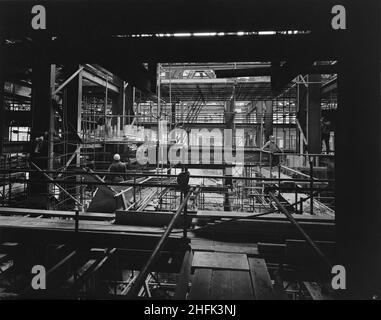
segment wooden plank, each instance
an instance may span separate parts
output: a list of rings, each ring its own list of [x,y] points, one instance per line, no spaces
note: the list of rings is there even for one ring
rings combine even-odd
[[[74,230],[75,222],[72,220],[44,219],[40,219],[27,217],[23,217],[21,220],[15,217],[4,217],[0,216],[0,228],[10,227],[19,228],[37,228],[60,229]],[[110,222],[106,221],[85,221],[79,223],[79,230],[84,231],[93,231],[116,232],[123,232],[146,233],[152,233],[161,234],[163,230],[160,228],[149,227],[139,226],[133,226],[115,225]]]
[[[197,213],[196,218],[227,218],[231,219],[238,218],[243,218],[254,215],[259,213],[250,212],[228,211],[222,211],[202,210],[198,210]],[[312,222],[334,222],[335,218],[331,216],[321,216],[305,214],[293,214],[293,216],[297,221]],[[274,213],[270,213],[254,219],[264,220],[287,221],[287,219],[284,214]]]
[[[190,300],[206,300],[210,299],[210,291],[212,276],[212,269],[196,269],[193,279],[190,292],[188,298]]]
[[[250,269],[250,274],[256,300],[273,300],[274,298],[273,287],[269,273],[264,259],[248,258]]]
[[[38,209],[20,208],[0,207],[0,214],[5,215],[13,215],[17,216],[22,215],[31,215],[47,217],[68,218],[75,218],[75,211],[49,210]],[[80,212],[78,217],[82,220],[110,220],[114,218],[114,216],[110,214],[90,212]]]
[[[211,292],[210,299],[221,300],[231,300],[232,298],[231,274],[232,271],[228,270],[213,270],[211,285]]]
[[[208,240],[195,238],[191,240],[191,244],[192,250],[197,251],[214,251],[214,241],[212,240]]]
[[[250,273],[246,271],[231,271],[231,278],[232,296],[232,300],[250,300],[254,299],[254,295],[252,285],[250,279]]]
[[[333,300],[333,298],[323,293],[321,286],[315,282],[303,282],[304,285],[311,296],[313,300]]]
[[[252,246],[245,245],[227,244],[221,245],[223,244],[215,244],[214,247],[214,251],[217,252],[235,253],[239,253],[249,255],[257,255],[258,251],[256,247]]]
[[[186,251],[184,256],[183,261],[180,272],[180,278],[176,287],[175,295],[175,299],[178,300],[184,300],[186,297],[188,290],[191,271],[192,262],[193,258],[193,254],[191,250],[187,250],[189,251]]]
[[[194,251],[201,251],[222,252],[239,253],[251,255],[257,255],[258,253],[257,245],[248,243],[234,243],[228,242],[218,241],[203,239],[192,239],[191,246]]]
[[[249,267],[246,254],[214,252],[208,252],[196,251],[194,255],[192,266],[194,268],[206,268],[219,269],[240,270],[244,270],[248,271]]]
[[[98,226],[98,230],[84,229],[80,228],[80,232],[76,235],[77,243],[82,246],[105,247],[114,248],[147,249],[152,250],[158,242],[163,231],[158,229],[148,228],[154,232],[147,231],[145,232],[136,232],[135,227],[130,227],[123,230],[103,230],[102,226]],[[46,243],[50,241],[54,243],[73,241],[74,231],[73,222],[64,228],[61,223],[51,223],[41,226],[32,218],[24,218],[30,220],[21,225],[13,220],[6,222],[1,219],[6,217],[0,217],[0,230],[2,239],[15,242],[18,241],[27,242],[29,238]],[[166,242],[164,250],[174,250],[178,249],[182,241],[182,234],[173,232]],[[118,226],[124,228],[129,226]]]

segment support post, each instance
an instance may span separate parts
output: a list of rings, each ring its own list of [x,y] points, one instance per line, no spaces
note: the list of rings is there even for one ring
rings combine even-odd
[[[53,139],[52,139],[54,127],[54,112],[52,106],[52,78],[52,74],[54,70],[44,49],[44,45],[46,39],[41,39],[41,42],[35,45],[33,53],[32,78],[32,97],[31,110],[32,115],[31,138],[32,145],[31,156],[31,161],[35,163],[42,169],[47,169],[51,171],[53,163]],[[32,173],[30,179],[29,190],[32,198],[36,197],[39,199],[43,198],[45,201],[36,201],[36,204],[44,203],[46,208],[46,198],[48,191],[48,184],[35,182],[32,180],[45,180],[44,176],[39,173]],[[38,151],[35,147],[36,145],[35,139],[39,137],[44,137],[44,141]]]
[[[307,116],[308,129],[307,134],[308,146],[308,150],[310,154],[321,154],[321,90],[321,75],[318,74],[308,75],[308,93]]]
[[[173,128],[176,126],[176,102],[172,102],[171,109],[171,124]]]
[[[304,81],[299,80],[297,86],[297,120],[299,125],[298,126],[300,132],[299,137],[299,141],[300,143],[298,152],[300,153],[304,153],[304,148],[305,144],[308,144],[308,140],[306,136],[307,128],[307,109],[308,91]],[[306,137],[306,141],[303,141],[303,136]],[[301,76],[299,76],[300,80]]]
[[[273,102],[271,101],[266,101],[265,103],[264,101],[265,109],[265,141],[268,141],[270,136],[273,134]]]
[[[257,124],[256,129],[256,146],[260,148],[262,148],[264,144],[263,137],[263,105],[261,101],[257,101],[256,103],[255,101],[256,107],[256,115],[257,123],[259,119],[260,123]]]
[[[133,122],[133,118],[134,114],[133,105],[134,101],[133,100],[134,90],[133,86],[129,84],[126,88],[125,91],[125,107],[127,118],[126,124],[130,124]]]
[[[231,129],[232,131],[231,137],[228,141],[224,140],[230,135],[225,134],[223,135],[224,143],[223,142],[224,148],[229,148],[233,149],[234,147],[235,132],[234,125],[234,118],[235,98],[233,94],[233,99],[227,103],[226,102],[225,117],[226,125],[226,129]],[[225,167],[223,170],[224,176],[229,178],[223,179],[224,186],[228,187],[230,185],[232,189],[232,167]],[[230,199],[229,198],[229,191],[226,191],[224,195],[224,211],[231,211]]]

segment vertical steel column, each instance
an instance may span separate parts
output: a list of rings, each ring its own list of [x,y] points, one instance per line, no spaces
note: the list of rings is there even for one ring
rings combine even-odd
[[[273,134],[273,101],[265,101],[264,103],[266,111],[265,112],[265,140],[268,141],[270,136]]]
[[[307,132],[308,148],[308,152],[312,154],[320,154],[321,152],[321,114],[321,98],[320,94],[321,88],[321,75],[318,74],[308,75],[308,95],[307,118],[308,128]]]
[[[42,37],[37,37],[33,39],[32,78],[32,99],[31,108],[32,118],[31,133],[30,137],[33,147],[30,159],[42,169],[46,169],[51,170],[53,161],[53,139],[52,139],[54,127],[54,112],[52,106],[52,88],[54,84],[52,84],[52,67],[46,52],[46,47],[48,43],[48,38]],[[30,195],[39,197],[46,196],[48,192],[47,184],[42,183],[34,183],[33,180],[40,180],[46,178],[39,173],[32,173],[29,186]],[[45,140],[48,136],[48,140],[44,142],[44,146],[39,153],[34,153],[35,139],[45,135]],[[46,202],[42,201],[45,205],[41,206],[46,208]],[[46,137],[45,133],[48,133]]]
[[[299,148],[299,153],[304,153],[304,148],[305,142],[302,136],[306,137],[306,144],[308,144],[308,140],[306,136],[307,134],[307,116],[308,92],[304,82],[300,82],[300,79],[299,81],[297,85],[297,123],[299,123],[299,143],[300,141]]]
[[[124,96],[125,96],[124,100],[125,106],[124,105],[125,111],[125,113],[127,117],[127,122],[126,120],[125,124],[130,124],[133,122],[134,110],[133,111],[134,105],[134,96],[135,88],[130,84],[128,84],[125,89]]]

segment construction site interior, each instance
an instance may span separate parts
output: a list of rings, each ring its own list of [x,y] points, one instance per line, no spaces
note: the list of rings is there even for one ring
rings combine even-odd
[[[121,20],[107,18],[105,31],[93,23],[104,8],[100,4],[92,17],[84,17],[83,31],[63,31],[55,23],[47,34],[27,33],[19,26],[13,31],[4,27],[9,22],[5,16],[1,35],[0,104],[1,135],[0,184],[0,299],[41,298],[74,299],[256,299],[317,300],[337,298],[331,286],[332,268],[338,258],[335,179],[337,166],[336,139],[346,140],[361,131],[356,124],[347,130],[338,121],[338,104],[344,104],[343,118],[355,110],[349,106],[351,90],[357,86],[363,96],[379,91],[363,87],[360,78],[376,79],[367,63],[350,52],[342,59],[340,49],[333,49],[336,37],[328,33],[326,46],[320,43],[321,35],[315,24],[319,11],[309,26],[308,18],[293,23],[301,14],[288,12],[293,17],[279,23],[272,17],[263,26],[255,7],[247,6],[258,20],[249,23],[247,14],[231,12],[235,18],[228,22],[226,9],[217,16],[228,24],[225,29],[212,19],[205,33],[205,22],[198,28],[186,18],[181,29],[171,17],[164,27],[122,27]],[[36,264],[46,268],[47,290],[33,290],[30,284]],[[108,171],[116,153],[128,168],[122,180],[114,180],[120,174]],[[355,61],[359,72],[340,70],[342,61],[348,65]],[[349,115],[364,125],[372,115]],[[189,186],[181,185],[179,175],[190,172]],[[148,9],[148,17],[163,13],[158,5]],[[123,2],[116,1],[111,10],[127,10]],[[142,4],[131,3],[129,11],[140,12]],[[342,101],[339,97],[338,79],[343,79]],[[269,150],[265,144],[272,139],[277,150]],[[240,29],[239,16],[249,27]],[[60,15],[66,16],[65,5],[60,5]],[[247,2],[241,0],[232,6],[246,6]],[[346,200],[353,202],[369,202],[359,198]],[[310,8],[301,5],[299,10],[309,12]],[[23,1],[12,13],[27,5]],[[75,14],[72,21],[75,25],[80,20]],[[54,4],[48,13],[57,14]],[[371,160],[368,171],[376,170]]]

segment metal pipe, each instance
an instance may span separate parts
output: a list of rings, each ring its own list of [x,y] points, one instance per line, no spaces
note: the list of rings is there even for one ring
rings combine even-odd
[[[310,157],[309,166],[310,164],[310,212],[312,216],[314,213],[314,209],[313,205],[314,201],[313,192],[313,182],[314,184],[313,175],[313,159],[314,158]]]
[[[127,298],[132,298],[136,296],[141,288],[144,284],[145,280],[151,269],[154,264],[159,257],[160,252],[164,246],[177,220],[180,216],[184,208],[185,207],[190,196],[194,189],[190,189],[184,199],[177,211],[170,222],[162,236],[156,246],[151,255],[146,263],[128,292],[127,293]]]
[[[41,179],[37,180],[37,179],[29,180],[17,178],[6,178],[3,180],[7,182],[32,183],[51,183],[63,185],[85,185],[94,186],[103,185],[108,187],[115,186],[120,186],[128,188],[124,190],[118,194],[114,194],[119,196],[129,190],[133,189],[128,187],[138,186],[148,188],[148,187],[155,188],[167,188],[180,189],[177,183],[170,183],[166,184],[158,183],[149,183],[145,184],[137,183],[120,183],[114,182],[114,183],[91,181],[70,181],[59,179],[61,180],[55,180],[51,179],[49,182]],[[226,191],[226,187],[212,186],[199,186],[203,191],[212,191],[216,192],[220,191],[222,192]],[[294,192],[296,188],[290,188],[280,187],[274,186],[267,189],[272,190],[276,189],[284,192]],[[334,188],[323,187],[325,188],[314,188],[313,190],[318,193],[324,191],[334,191]],[[297,188],[298,192],[309,192],[311,188]],[[310,199],[309,195],[306,199]],[[270,181],[276,180],[275,178]],[[199,185],[190,185],[193,186],[197,186]]]
[[[184,207],[184,212],[183,217],[184,221],[182,222],[184,223],[183,226],[183,236],[185,240],[187,237],[187,216],[188,212],[187,205],[187,200]]]
[[[232,178],[235,180],[240,180],[263,181],[279,181],[305,183],[310,183],[309,179],[287,178],[276,178],[254,177],[242,177],[237,176]],[[12,169],[6,170],[0,169],[0,174],[8,174],[9,172],[13,172],[17,173],[21,172],[40,173],[57,173],[57,171],[51,170],[43,170],[39,171],[27,169]],[[153,177],[159,177],[176,178],[177,175],[164,174],[148,173],[131,173],[127,172],[128,176]],[[215,179],[231,179],[233,176],[228,176],[198,175],[191,175],[192,178],[201,178],[208,179],[206,178]],[[93,171],[92,174],[102,175],[106,175],[106,174],[110,176],[115,175],[121,175],[118,173],[113,173],[106,171]],[[88,172],[76,171],[65,171],[66,174],[77,175],[88,175]],[[324,183],[335,182],[331,179],[314,179],[314,183]],[[115,185],[112,183],[105,183],[111,185]],[[114,184],[117,185],[124,185],[119,183]]]

